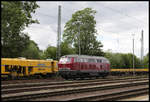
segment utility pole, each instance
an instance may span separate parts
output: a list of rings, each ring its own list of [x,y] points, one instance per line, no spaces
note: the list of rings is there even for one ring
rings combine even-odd
[[[60,45],[61,41],[61,5],[59,5],[58,8],[58,23],[57,36],[57,54],[56,52],[57,56],[56,54],[57,58],[58,59],[59,59],[61,55],[61,49]]]
[[[134,34],[132,34],[133,38],[133,76],[135,76],[134,65]]]
[[[119,49],[120,51],[119,46],[119,38],[117,40],[118,48],[118,52],[119,54]],[[118,34],[117,33],[117,35],[118,35]]]
[[[79,45],[78,44],[79,48],[79,55],[81,55],[81,51],[80,40],[80,23],[82,22],[78,21],[75,23],[78,25],[78,29],[79,33],[78,33]]]
[[[79,56],[81,54],[81,50],[80,43],[80,24],[79,26]]]
[[[143,35],[143,31],[142,29],[141,36],[141,62],[143,61],[144,49],[144,45],[143,47],[144,43]]]

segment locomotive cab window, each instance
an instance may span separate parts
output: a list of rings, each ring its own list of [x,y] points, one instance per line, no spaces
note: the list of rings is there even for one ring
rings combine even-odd
[[[74,58],[74,62],[77,62],[77,58]]]
[[[82,58],[81,57],[80,62],[84,62],[84,59]]]
[[[88,62],[95,63],[96,62],[95,59],[88,59]]]
[[[109,61],[105,59],[101,62],[108,63],[109,63]]]
[[[88,62],[89,61],[85,58],[84,57],[84,62]]]
[[[97,59],[97,63],[101,63],[103,61],[101,59]]]
[[[106,60],[104,59],[101,61],[104,63],[106,63]]]
[[[79,58],[77,58],[77,62],[81,62],[81,59]]]
[[[63,64],[71,62],[71,58],[67,57],[62,57],[59,61],[59,63],[65,63]]]

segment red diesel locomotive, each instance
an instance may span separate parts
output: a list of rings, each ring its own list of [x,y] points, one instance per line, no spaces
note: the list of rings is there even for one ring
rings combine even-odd
[[[71,79],[80,78],[93,77],[97,77],[102,76],[100,77],[105,77],[109,74],[110,70],[110,63],[106,58],[102,57],[95,56],[79,55],[66,55],[61,57],[58,63],[59,72],[58,73],[65,79]]]

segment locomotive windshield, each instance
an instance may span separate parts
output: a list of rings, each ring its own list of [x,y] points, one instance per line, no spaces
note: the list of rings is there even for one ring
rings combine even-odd
[[[67,57],[62,57],[59,61],[59,63],[63,63],[63,64],[71,62],[71,58]]]

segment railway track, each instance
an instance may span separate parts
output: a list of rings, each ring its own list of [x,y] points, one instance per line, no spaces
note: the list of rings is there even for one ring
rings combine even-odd
[[[47,84],[41,83],[43,84],[37,84],[33,85],[33,83],[27,84],[25,85],[27,86],[20,87],[16,85],[16,86],[20,88],[16,88],[14,87],[15,85],[7,85],[7,89],[3,84],[1,92],[2,94],[1,96],[3,101],[14,100],[36,100],[37,97],[37,100],[49,100],[56,99],[64,100],[89,100],[86,94],[88,93],[93,93],[99,91],[101,91],[98,93],[102,93],[102,91],[106,91],[113,92],[108,90],[118,90],[128,88],[124,91],[126,91],[131,88],[132,90],[129,91],[134,92],[133,87],[139,88],[134,90],[140,91],[137,89],[144,89],[146,93],[147,91],[149,82],[147,78],[135,79],[128,79],[106,80],[90,80],[78,81],[56,82]],[[79,95],[81,97],[73,97]],[[97,99],[95,98],[89,98],[92,99]],[[62,97],[67,97],[65,98],[60,98]],[[95,94],[91,94],[89,95],[94,95]],[[69,99],[68,99],[68,95],[69,95]],[[71,94],[73,98],[71,98]],[[115,93],[110,93],[113,94]],[[13,88],[11,87],[13,86]],[[100,96],[102,96],[101,94]],[[91,97],[93,96],[89,96]],[[97,97],[96,95],[95,97]],[[83,95],[80,95],[81,94]],[[86,95],[86,98],[85,96]],[[45,98],[42,98],[43,97]],[[46,98],[47,97],[49,98]]]
[[[68,81],[72,81],[72,79],[68,80],[62,79],[62,78],[58,76],[58,77],[51,78],[47,78],[33,79],[27,78],[29,79],[25,79],[11,80],[1,80],[1,84],[4,85],[16,84],[27,83],[37,83],[41,82],[39,83],[48,82],[57,82],[66,81],[64,82]],[[144,78],[149,77],[145,75],[137,76],[111,76],[111,75],[107,77],[103,80],[107,80],[105,79],[110,80],[108,79],[114,80],[120,78],[118,79],[122,78],[124,79],[127,78],[132,78],[130,79],[139,78]],[[84,79],[84,80],[93,80],[94,78],[93,79],[89,78],[88,78]],[[75,80],[83,80],[83,79],[79,79],[81,78],[77,79]],[[97,77],[96,79],[98,79]],[[101,77],[100,79],[102,79]],[[74,79],[73,81],[75,81]]]
[[[18,85],[13,86],[13,88],[9,86],[9,88],[2,88],[1,92],[2,94],[13,93],[21,92],[34,91],[42,89],[53,89],[72,87],[88,86],[91,85],[89,86],[95,85],[99,85],[112,83],[123,82],[132,81],[136,81],[141,80],[141,79],[133,79],[135,80],[131,79],[125,79],[127,80],[120,79],[116,79],[118,80],[112,80],[114,81],[108,80],[100,80],[102,81],[98,80],[83,81],[81,82],[82,81],[70,82],[61,82],[57,83],[59,82],[55,83],[57,82],[51,83],[53,82],[49,83],[43,83],[39,84],[35,83],[37,84],[34,83],[30,84],[32,83],[25,85],[23,87],[21,83],[21,87]],[[142,80],[147,79],[145,78],[141,78],[143,79]]]
[[[105,90],[98,91],[88,94],[90,93],[83,93],[85,94],[81,96],[81,95],[77,97],[71,98],[65,99],[67,98],[63,98],[64,100],[62,101],[71,101],[69,100],[74,101],[111,101],[115,100],[114,101],[119,99],[126,98],[130,96],[131,98],[131,96],[141,94],[139,95],[143,94],[142,95],[146,93],[148,93],[148,85],[146,86],[147,85],[143,85],[139,86],[136,86],[138,87],[132,86],[125,87],[112,89],[107,90],[109,89]],[[84,95],[87,94],[86,96]]]
[[[73,80],[70,81],[66,80],[68,81],[63,81],[55,82],[57,81],[51,82],[47,81],[49,80],[45,81],[42,81],[40,80],[36,82],[24,82],[23,80],[23,83],[20,79],[20,83],[13,84],[9,83],[5,84],[2,83],[1,88],[4,89],[10,88],[21,87],[29,87],[36,86],[51,85],[65,84],[76,83],[80,83],[89,82],[104,81],[115,80],[119,80],[132,79],[130,80],[135,79],[141,78],[139,79],[144,78],[148,78],[146,77],[125,77],[121,78],[114,78],[100,79],[96,79],[90,80],[92,79],[87,80],[89,79],[85,80],[80,81],[82,80],[75,80],[71,81]]]

